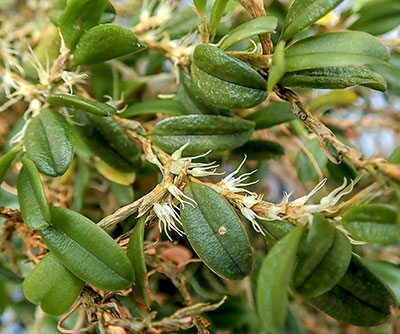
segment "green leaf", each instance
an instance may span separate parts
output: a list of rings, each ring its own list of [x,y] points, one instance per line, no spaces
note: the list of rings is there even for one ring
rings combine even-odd
[[[140,153],[138,149],[129,138],[125,132],[119,124],[114,117],[102,117],[89,114],[88,113],[87,117],[97,130],[108,143],[114,151],[115,151],[126,160],[130,162],[134,166],[138,167],[140,164]]]
[[[15,158],[22,149],[22,145],[18,145],[14,147],[0,158],[0,184],[3,182],[5,175],[11,164]]]
[[[301,87],[306,88],[329,89],[345,88],[353,86],[363,86],[380,91],[386,91],[386,83],[383,77],[377,73],[366,68],[362,68],[353,66],[336,66],[334,67],[330,67],[309,69],[287,73],[280,82],[281,85],[287,87]]]
[[[224,197],[219,194],[214,190],[202,184],[196,183],[188,182],[183,193],[196,201],[197,205],[193,206],[187,204],[181,208],[181,217],[184,230],[191,245],[197,254],[208,267],[217,274],[227,279],[237,280],[242,279],[251,273],[253,260],[249,241],[241,222],[234,210]]]
[[[136,116],[144,115],[162,113],[160,114],[173,115],[181,115],[185,114],[181,104],[177,101],[171,100],[164,100],[155,100],[147,101],[136,103],[130,106],[123,112],[118,115],[119,117],[126,118],[133,118]]]
[[[341,32],[335,32],[309,37],[299,41],[287,48],[285,54],[286,72],[290,72],[314,68],[338,66],[358,65],[362,65],[387,62],[389,58],[389,54],[387,48],[376,38],[364,32],[352,31],[343,31]]]
[[[296,266],[293,284],[296,289],[303,284],[307,279],[317,268],[331,248],[335,238],[335,229],[331,223],[321,214],[314,214],[312,224],[310,229],[301,243],[298,253],[299,257]]]
[[[40,176],[34,163],[26,157],[22,157],[23,166],[20,171],[17,184],[18,198],[21,214],[24,221],[31,229],[39,230],[48,227],[50,223],[50,212],[48,204],[40,177]]]
[[[369,1],[364,4],[356,14],[359,18],[349,26],[348,29],[355,30],[364,31],[373,35],[382,35],[392,30],[400,25],[400,3],[395,0],[376,0],[374,1]]]
[[[247,155],[249,160],[261,160],[276,159],[282,156],[285,152],[284,147],[277,143],[272,141],[266,140],[249,140],[243,145],[236,149],[234,153],[242,155]]]
[[[81,292],[85,283],[70,272],[63,265],[51,252],[38,263],[26,278],[23,284],[23,292],[26,298],[31,302],[40,306],[42,310],[46,313],[56,316],[63,314],[70,308]]]
[[[199,19],[197,15],[191,7],[186,7],[181,10],[174,12],[174,16],[173,14],[168,21],[164,24],[162,28],[162,32],[167,34],[171,40],[181,39],[180,38],[192,32],[197,30],[200,23]]]
[[[271,66],[269,70],[267,88],[268,92],[272,92],[276,84],[281,80],[285,73],[285,43],[281,41],[282,42],[279,42],[272,57],[272,61]]]
[[[204,16],[205,14],[207,4],[207,0],[193,0],[195,6],[198,12],[201,16]]]
[[[53,106],[64,107],[83,110],[96,115],[103,116],[109,116],[115,113],[116,109],[110,105],[96,101],[90,100],[82,97],[78,97],[73,95],[61,94],[51,94],[46,97],[46,101]]]
[[[270,16],[262,16],[242,24],[232,30],[218,43],[221,50],[225,50],[241,40],[248,38],[255,35],[268,33],[272,33],[276,29],[278,21],[276,17]]]
[[[113,118],[109,117],[91,116],[106,120],[103,122],[99,121],[96,127],[88,117],[90,115],[81,111],[75,110],[74,113],[74,121],[80,125],[76,125],[76,129],[80,136],[90,149],[97,156],[111,167],[120,171],[128,173],[133,171],[138,164],[139,154],[132,142],[129,143],[129,138],[125,138],[125,134],[121,133],[122,129],[118,128],[119,125]],[[122,153],[118,152],[114,147],[119,147]],[[108,139],[114,140],[113,147]],[[122,150],[123,147],[129,147],[127,151]],[[112,134],[113,131],[117,134],[115,138]],[[106,138],[103,134],[104,133],[111,137]],[[133,155],[127,155],[128,152],[132,152]],[[123,145],[119,146],[120,141]]]
[[[69,0],[65,10],[59,19],[59,25],[66,45],[70,50],[74,50],[79,40],[84,33],[98,23],[102,14],[105,10],[108,4],[108,0]]]
[[[399,266],[390,262],[379,260],[367,260],[366,263],[371,270],[377,275],[391,288],[393,292],[396,296],[398,302],[400,299],[400,270]]]
[[[135,35],[129,30],[120,26],[112,24],[104,24],[92,28],[84,34],[80,40],[74,53],[74,57],[70,66],[71,67],[79,65],[92,64],[101,62],[119,57],[129,55],[143,50],[147,47],[143,42],[139,41]]]
[[[212,8],[210,19],[210,31],[212,36],[216,33],[216,29],[220,22],[224,14],[226,6],[228,2],[228,0],[215,0],[214,4]]]
[[[284,324],[287,312],[288,304],[288,285],[292,277],[292,272],[296,257],[296,253],[301,239],[305,229],[304,225],[300,225],[275,244],[265,258],[259,273],[257,289],[257,307],[260,318],[265,328],[272,334],[279,333]]]
[[[259,108],[258,110],[251,114],[245,119],[253,121],[256,123],[255,128],[256,130],[261,129],[269,128],[276,125],[290,121],[296,119],[296,117],[293,113],[290,108],[290,102],[280,102],[278,103],[270,103],[268,106]]]
[[[79,161],[77,171],[75,176],[74,185],[74,191],[72,201],[72,209],[78,212],[82,212],[84,204],[85,195],[85,191],[90,178],[90,172],[89,167],[84,161]]]
[[[339,283],[333,289],[326,293],[317,297],[310,299],[311,304],[338,320],[352,325],[366,327],[377,326],[387,321],[390,317],[390,311],[392,307],[397,307],[396,299],[391,290],[366,266],[363,263],[357,256],[353,255],[348,270]]]
[[[310,159],[303,150],[300,150],[296,160],[296,169],[299,180],[303,182],[318,177],[317,171],[315,169],[314,165]],[[328,161],[328,159],[326,155],[320,146],[317,138],[313,138],[305,143],[305,147],[311,154],[314,158],[317,164],[321,170],[324,169]]]
[[[323,258],[309,275],[304,282],[301,282],[296,288],[299,293],[304,297],[309,298],[323,294],[332,289],[341,279],[346,272],[347,269],[351,260],[352,248],[350,241],[343,233],[338,230],[334,230],[334,240],[328,251]]]
[[[281,334],[295,334],[293,333],[300,334],[305,334],[305,332],[301,325],[301,324],[295,313],[292,308],[289,305],[286,318],[284,326],[280,333]]]
[[[388,162],[394,164],[400,164],[400,146],[398,146],[392,153],[388,159]]]
[[[180,102],[184,108],[187,114],[209,114],[225,116],[233,116],[233,111],[229,110],[217,108],[209,104],[205,101],[199,98],[195,92],[193,87],[190,75],[181,67],[179,70],[179,83],[177,95]]]
[[[252,122],[236,118],[231,118],[219,116],[199,115],[188,115],[169,118],[157,123],[152,130],[150,137],[155,144],[168,153],[172,153],[189,142],[188,146],[183,150],[184,155],[196,155],[204,153],[210,150],[220,151],[233,149],[242,145],[250,138],[254,128],[254,123]]]
[[[50,250],[62,263],[69,270],[75,275],[86,282],[100,289],[116,291],[128,288],[132,283],[134,276],[133,270],[129,260],[123,251],[113,239],[103,230],[87,218],[74,211],[59,207],[50,207],[52,226],[41,231],[42,238]]]
[[[18,276],[13,272],[4,267],[0,261],[0,282],[6,281],[7,282],[15,284],[20,284],[22,283],[23,279]]]
[[[287,41],[295,35],[309,26],[325,15],[341,3],[344,0],[296,0],[293,1],[285,20],[282,34],[281,39]]]
[[[199,97],[215,107],[228,109],[232,108],[239,109],[252,107],[262,102],[266,97],[266,81],[259,73],[245,63],[215,47],[210,45],[202,44],[195,48],[191,70],[191,77],[194,91]]]
[[[390,243],[398,240],[397,223],[396,223],[398,211],[390,205],[376,203],[374,204],[360,205],[352,208],[345,213],[341,222],[347,231],[348,230],[355,239],[373,244],[375,243],[382,244]]]
[[[36,165],[39,171],[43,174],[54,177],[64,174],[72,161],[74,150],[74,145],[72,133],[69,124],[61,114],[51,109],[43,109],[38,116],[34,117],[30,122],[25,132],[24,143],[28,156]]]
[[[118,183],[112,182],[111,185],[111,189],[115,198],[117,202],[120,207],[127,205],[133,202],[134,200],[134,191],[132,186],[128,185],[123,185]]]
[[[146,215],[139,218],[132,232],[132,234],[129,240],[127,251],[127,255],[130,260],[132,264],[133,269],[135,273],[135,278],[133,291],[136,301],[145,306],[149,308],[149,288],[147,275],[147,271],[145,259],[144,248],[144,236]]]

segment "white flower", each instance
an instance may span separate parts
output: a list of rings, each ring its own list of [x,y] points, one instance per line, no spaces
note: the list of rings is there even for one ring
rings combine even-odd
[[[245,192],[251,195],[255,194],[254,193],[242,188],[256,183],[259,181],[257,180],[252,182],[244,183],[249,177],[257,171],[258,170],[255,170],[251,172],[243,174],[242,175],[238,177],[234,177],[240,170],[244,164],[247,158],[246,154],[243,160],[236,170],[235,170],[224,178],[221,182],[228,190],[234,193],[238,193]]]
[[[185,203],[186,204],[190,205],[194,208],[197,204],[195,200],[188,196],[183,193],[178,187],[171,183],[167,186],[167,188],[168,192],[182,204],[183,207]],[[185,198],[186,200],[186,201],[184,200]]]
[[[245,196],[243,200],[242,201],[243,205],[244,205],[240,210],[243,216],[251,222],[253,227],[255,231],[262,234],[262,235],[266,235],[265,234],[261,227],[256,220],[257,217],[257,219],[266,220],[272,220],[267,218],[257,215],[252,209],[253,206],[261,202],[262,202],[263,195],[258,195],[254,194],[249,196]]]
[[[175,231],[179,236],[183,236],[184,232],[177,225],[183,226],[178,213],[175,210],[173,206],[172,201],[165,201],[163,204],[155,203],[153,207],[154,212],[159,219],[158,225],[161,233],[163,229],[170,241],[173,241],[169,234],[171,230]]]
[[[197,156],[189,157],[182,158],[181,156],[184,149],[189,145],[190,141],[187,142],[187,143],[174,152],[171,156],[171,160],[170,171],[172,174],[179,175],[183,170],[187,164],[189,160],[191,161],[199,158],[204,157],[210,153],[211,151],[205,153]],[[208,163],[196,163],[190,162],[187,173],[196,177],[201,177],[213,175],[221,175],[224,173],[216,173],[216,169],[220,166],[214,162]]]

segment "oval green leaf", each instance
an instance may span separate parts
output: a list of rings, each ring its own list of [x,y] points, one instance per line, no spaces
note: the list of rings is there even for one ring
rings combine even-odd
[[[23,284],[23,292],[26,298],[31,302],[40,306],[42,310],[46,313],[56,316],[63,314],[70,308],[81,292],[85,283],[74,275],[68,270],[64,266],[51,252],[38,263],[26,278]]]
[[[63,94],[51,94],[46,97],[46,101],[50,104],[54,106],[71,108],[83,110],[96,115],[103,116],[109,116],[115,113],[116,109],[110,105],[96,101],[90,100],[82,97],[78,97],[73,95]]]
[[[335,67],[330,67],[309,69],[287,73],[280,82],[281,85],[287,87],[297,87],[323,89],[336,89],[345,88],[353,86],[363,86],[380,91],[386,91],[386,82],[382,76],[375,72],[366,68],[351,66],[341,67],[337,66]]]
[[[50,207],[52,227],[42,230],[41,234],[44,241],[53,254],[75,275],[84,281],[100,289],[116,291],[128,288],[132,283],[134,276],[133,270],[129,260],[123,251],[113,239],[103,230],[87,218],[80,214],[71,210],[59,207]]]
[[[196,155],[204,153],[210,150],[220,151],[233,149],[242,145],[249,139],[253,131],[254,123],[246,120],[219,116],[199,115],[188,115],[169,118],[158,123],[152,130],[150,138],[155,144],[168,153],[172,153],[189,142],[189,144],[183,152],[186,155]]]
[[[298,71],[306,69],[337,66],[362,65],[387,62],[389,58],[389,54],[387,48],[376,38],[364,32],[352,31],[344,31],[340,32],[335,32],[309,37],[301,40],[295,43],[285,50],[285,60],[286,72]]]
[[[182,106],[178,101],[170,100],[153,100],[151,101],[147,101],[136,103],[130,106],[123,112],[118,115],[119,117],[124,118],[131,118],[142,115],[155,114],[159,113],[169,115],[184,115],[185,113]]]
[[[74,150],[73,136],[69,124],[61,114],[51,109],[43,109],[38,116],[34,117],[29,124],[25,132],[24,143],[28,156],[36,165],[39,171],[43,174],[54,177],[64,174],[72,161]]]
[[[348,270],[339,283],[330,291],[322,295],[310,299],[311,304],[320,309],[337,320],[357,326],[368,327],[377,326],[386,322],[390,317],[391,307],[397,307],[396,298],[384,282],[380,279],[367,267],[362,262],[356,255],[353,255]]]
[[[40,176],[34,163],[26,157],[23,157],[23,166],[20,171],[17,183],[18,199],[23,220],[31,229],[39,230],[48,227],[50,223],[50,212],[48,204],[40,177]]]
[[[99,25],[92,28],[84,34],[80,40],[74,53],[74,57],[71,64],[71,67],[87,64],[92,64],[101,62],[119,57],[129,55],[143,50],[147,47],[143,42],[139,41],[135,35],[129,30],[120,26],[112,24],[106,24],[102,25]]]
[[[0,159],[0,184],[3,182],[5,175],[7,171],[14,159],[17,155],[22,149],[22,145],[18,145],[14,147],[10,150],[10,151],[4,154]]]
[[[272,33],[276,29],[278,22],[277,18],[272,16],[262,16],[249,21],[242,24],[230,31],[219,43],[219,47],[221,50],[225,50],[239,41],[250,37],[256,35],[261,34]]]
[[[108,4],[108,0],[69,0],[66,8],[59,18],[59,25],[66,45],[70,50],[74,50],[79,40],[84,33],[98,23]]]
[[[136,301],[145,306],[149,308],[149,288],[147,275],[147,271],[145,259],[144,248],[144,236],[146,215],[141,217],[137,222],[132,232],[128,245],[127,251],[127,255],[131,262],[135,275],[134,286],[133,290],[134,296]]]
[[[304,225],[300,225],[275,244],[264,260],[259,273],[257,288],[257,306],[261,321],[269,333],[275,334],[279,333],[285,322],[288,306],[288,285],[292,277],[292,273],[299,244],[305,230]]]
[[[271,66],[269,70],[268,77],[267,88],[268,92],[272,92],[277,83],[281,80],[285,73],[285,53],[284,55],[285,49],[284,50],[285,45],[284,42],[279,42],[272,57],[272,59]]]
[[[309,26],[325,15],[330,11],[340,4],[344,0],[296,0],[292,2],[292,3],[285,20],[282,34],[281,39],[286,41],[291,38],[296,34]]]
[[[272,141],[266,140],[249,140],[248,142],[233,151],[242,156],[246,154],[249,160],[256,160],[260,161],[261,160],[276,159],[282,156],[285,152],[284,147],[277,143]]]
[[[369,204],[353,207],[345,213],[341,222],[344,227],[350,232],[351,236],[358,240],[367,242],[373,244],[384,244],[393,242],[398,240],[398,229],[396,221],[397,221],[398,210],[397,210],[391,206],[384,204]]]
[[[217,274],[227,279],[236,280],[242,279],[251,273],[252,268],[253,258],[248,238],[240,220],[232,207],[225,198],[209,187],[202,184],[188,182],[184,191],[185,195],[196,201],[197,205],[193,207],[187,204],[181,208],[181,217],[184,230],[191,245],[197,254],[208,267]]]

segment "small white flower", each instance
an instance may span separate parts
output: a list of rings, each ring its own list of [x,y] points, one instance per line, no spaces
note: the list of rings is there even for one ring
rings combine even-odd
[[[181,156],[185,148],[189,145],[190,141],[187,142],[187,143],[174,152],[171,156],[172,162],[171,160],[170,171],[172,174],[179,175],[182,171],[186,165],[189,160],[191,161],[199,158],[207,156],[211,151],[209,151],[203,154],[191,157],[187,157],[183,158]],[[208,163],[195,163],[191,162],[188,168],[187,173],[196,177],[201,177],[213,175],[221,175],[224,173],[216,173],[216,169],[220,166],[214,162]]]
[[[290,206],[302,206],[313,196],[326,184],[327,180],[325,177],[308,195],[304,196],[301,197],[293,201],[288,205]]]
[[[171,230],[175,231],[179,236],[183,236],[184,232],[178,227],[177,222],[180,226],[184,226],[183,225],[178,214],[173,206],[171,201],[167,201],[161,204],[157,203],[153,205],[154,212],[159,219],[158,225],[161,233],[164,228],[164,231],[170,241],[173,241],[169,234]]]
[[[258,182],[258,180],[252,182],[244,183],[249,177],[257,171],[258,170],[255,170],[251,172],[243,174],[236,178],[235,176],[240,170],[244,164],[247,158],[246,154],[243,160],[238,167],[238,168],[224,178],[221,182],[228,190],[234,193],[239,193],[244,192],[253,195],[254,193],[242,188],[247,186],[252,185]]]
[[[266,235],[265,234],[261,227],[256,220],[257,217],[257,219],[266,220],[272,220],[267,218],[257,215],[252,209],[253,206],[261,202],[262,202],[263,195],[258,195],[254,194],[249,196],[245,196],[243,200],[242,201],[243,205],[244,205],[240,210],[243,216],[251,222],[253,227],[255,231],[262,234],[262,235]]]
[[[186,204],[190,205],[194,208],[197,204],[195,200],[188,196],[183,193],[178,187],[171,183],[167,187],[168,192],[182,204],[183,207],[185,203]],[[184,200],[185,198],[186,200],[186,201]]]

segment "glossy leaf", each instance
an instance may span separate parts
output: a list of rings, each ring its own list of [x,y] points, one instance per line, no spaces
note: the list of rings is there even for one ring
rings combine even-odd
[[[262,226],[264,233],[264,240],[266,243],[267,249],[270,251],[275,244],[281,239],[293,230],[295,229],[295,226],[289,222],[276,220],[272,221],[258,220],[258,223]]]
[[[272,57],[272,61],[271,66],[269,70],[267,88],[268,92],[272,92],[276,84],[281,80],[285,73],[285,54],[284,56],[285,48],[284,50],[285,45],[283,42],[279,42],[276,48]]]
[[[48,227],[50,223],[50,211],[38,170],[33,162],[25,156],[22,160],[23,162],[23,166],[19,173],[17,185],[18,198],[21,214],[24,221],[31,229],[39,230]]]
[[[74,57],[70,67],[79,65],[92,64],[101,62],[119,57],[129,55],[143,50],[147,47],[143,42],[139,41],[135,35],[129,30],[120,26],[112,24],[104,24],[92,28],[84,34],[80,40],[74,53]]]
[[[362,65],[387,62],[389,58],[388,50],[378,39],[364,32],[352,31],[344,31],[340,32],[335,32],[309,37],[301,40],[295,43],[286,49],[285,56],[286,71],[290,72],[313,68],[354,65]]]
[[[390,316],[390,308],[398,306],[395,297],[390,289],[366,266],[362,262],[357,256],[353,255],[348,270],[339,283],[333,289],[326,293],[317,297],[310,299],[311,304],[336,319],[353,325],[367,327],[380,325],[388,320]]]
[[[304,225],[299,226],[276,243],[264,259],[259,275],[257,289],[257,306],[261,321],[266,329],[271,333],[279,333],[284,324],[287,312],[288,304],[288,285],[292,276],[293,267],[295,262],[297,250],[305,229]]]
[[[389,205],[376,203],[374,204],[360,205],[352,208],[345,213],[341,222],[344,227],[348,230],[353,238],[373,244],[373,243],[384,244],[393,242],[398,240],[398,236],[396,218],[397,220],[398,210]]]
[[[250,140],[235,150],[235,154],[236,153],[242,156],[246,154],[249,160],[261,160],[276,159],[282,156],[285,152],[284,147],[277,143],[272,141],[266,140]]]
[[[265,107],[262,107],[253,113],[250,114],[246,119],[256,122],[255,130],[268,128],[276,125],[290,121],[296,119],[296,117],[293,113],[290,108],[290,103],[286,102],[281,102],[277,103],[272,103]]]
[[[134,275],[130,262],[123,251],[109,235],[86,217],[74,211],[59,207],[50,207],[52,226],[41,231],[42,239],[54,255],[76,276],[94,286],[100,289],[116,291],[128,288],[132,283]]]
[[[83,110],[96,115],[103,116],[109,116],[115,113],[116,109],[110,105],[96,101],[90,100],[82,97],[78,97],[73,95],[61,94],[51,94],[46,97],[46,101],[53,106],[64,107]]]
[[[364,4],[357,13],[358,19],[350,25],[348,29],[363,31],[375,35],[380,35],[388,32],[394,29],[400,25],[400,3],[395,0],[376,0],[374,1],[369,1]]]
[[[84,204],[85,194],[86,188],[88,184],[90,177],[90,172],[89,167],[84,161],[79,161],[77,170],[74,181],[74,192],[72,202],[72,209],[78,212],[82,212]]]
[[[130,162],[134,166],[138,167],[140,164],[140,153],[138,149],[129,138],[123,129],[114,117],[102,117],[89,114],[87,116],[91,123],[102,136],[106,140],[113,150],[117,152],[124,159]]]
[[[0,184],[3,182],[5,175],[11,164],[17,155],[22,149],[22,145],[17,145],[8,152],[3,155],[0,159]]]
[[[332,289],[341,279],[346,272],[351,259],[352,246],[348,238],[343,233],[338,230],[334,230],[334,239],[332,245],[323,258],[309,275],[304,282],[301,282],[297,287],[297,291],[304,297],[309,298],[323,294]]]
[[[72,161],[74,150],[74,145],[72,133],[69,124],[63,116],[57,112],[51,109],[43,109],[40,113],[40,115],[33,118],[27,127],[24,139],[24,144],[29,158],[34,162],[41,173],[50,176],[58,176],[64,174]]]
[[[122,185],[118,183],[112,182],[111,187],[112,192],[117,202],[120,207],[127,205],[133,202],[134,200],[134,191],[132,186]]]
[[[234,210],[227,200],[214,190],[202,184],[196,183],[188,182],[184,191],[185,195],[193,199],[197,204],[196,206],[186,205],[181,208],[181,217],[185,233],[192,247],[205,264],[213,271],[217,274],[227,279],[237,280],[242,279],[251,273],[253,260],[249,241],[241,222]]]
[[[159,113],[169,115],[181,115],[185,114],[181,104],[179,102],[172,100],[150,100],[152,101],[147,101],[136,103],[130,106],[123,112],[118,115],[119,117],[126,118],[131,118],[142,115],[153,114],[157,114]]]
[[[370,269],[384,281],[392,290],[396,297],[398,302],[400,299],[400,267],[393,263],[381,260],[367,260],[366,263]]]
[[[266,97],[266,82],[262,76],[252,68],[245,63],[215,47],[210,45],[201,44],[196,47],[193,57],[193,62],[191,68],[191,77],[194,90],[199,97],[215,107],[228,109],[233,108],[239,109],[252,107],[262,102]]]
[[[287,73],[280,82],[281,86],[292,87],[314,88],[321,89],[332,89],[345,88],[353,86],[363,86],[380,91],[386,91],[386,83],[382,76],[375,72],[368,69],[353,66],[339,67],[330,67],[310,69]]]
[[[278,21],[276,17],[270,16],[262,16],[249,21],[242,24],[230,31],[221,41],[219,47],[221,50],[225,50],[241,40],[248,38],[255,35],[268,33],[272,33],[276,29]]]
[[[66,45],[70,50],[74,50],[79,40],[84,33],[98,23],[102,14],[105,10],[108,4],[108,0],[69,0],[67,3],[67,7],[59,19],[59,25]]]
[[[207,0],[193,0],[194,4],[198,12],[201,16],[204,16],[205,14],[207,4]]]
[[[340,4],[344,0],[297,0],[293,1],[286,18],[284,24],[284,26],[281,38],[286,41],[315,22],[333,9]]]
[[[297,175],[299,180],[303,182],[317,177],[318,175],[313,163],[302,149],[297,156],[296,165]],[[327,165],[328,159],[326,155],[320,146],[317,137],[306,142],[304,146],[314,158],[317,164],[321,170]]]
[[[215,0],[214,4],[213,5],[210,17],[210,28],[211,34],[215,34],[217,26],[218,26],[224,14],[226,6],[228,2],[228,0]]]
[[[168,153],[172,153],[189,142],[188,146],[183,150],[184,155],[195,155],[204,153],[210,150],[214,150],[219,151],[233,149],[245,143],[250,137],[253,131],[254,123],[246,120],[219,116],[193,115],[168,118],[158,123],[153,127],[150,138],[155,144]]]
[[[129,240],[127,251],[127,255],[130,260],[132,264],[133,269],[135,273],[135,278],[133,292],[136,300],[141,304],[149,308],[149,290],[144,250],[144,241],[145,221],[147,216],[143,216],[139,218],[132,232],[132,234]]]
[[[33,303],[39,305],[44,312],[55,316],[63,314],[70,308],[81,292],[84,286],[84,282],[78,278],[65,268],[61,262],[51,252],[38,263],[24,281],[23,286],[23,292],[26,298]]]
[[[74,115],[74,120],[77,124],[76,129],[80,137],[93,153],[106,163],[111,167],[122,172],[134,172],[136,163],[132,164],[127,157],[131,158],[137,156],[136,153],[134,156],[122,155],[114,149],[108,141],[98,129],[99,125],[96,128],[93,123],[89,120],[88,115],[83,112],[75,110]],[[104,126],[107,127],[107,123],[114,124],[116,130],[117,128],[113,120],[109,121],[108,116]],[[116,141],[114,145],[118,145],[118,141]],[[124,138],[122,142],[127,143]],[[112,131],[112,126],[109,130],[107,131]],[[115,131],[118,132],[123,130],[117,130]],[[111,139],[115,139],[112,135]],[[102,117],[98,117],[101,118],[106,118]]]

